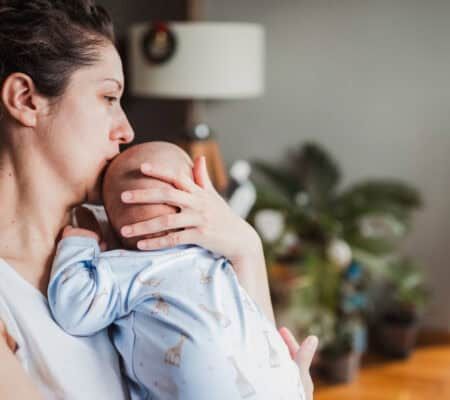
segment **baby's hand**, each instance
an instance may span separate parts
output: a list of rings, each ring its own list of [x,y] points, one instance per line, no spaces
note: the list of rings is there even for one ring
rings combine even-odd
[[[91,238],[95,239],[99,244],[101,250],[104,251],[107,249],[106,242],[100,241],[100,236],[95,232],[87,229],[79,228],[75,228],[70,225],[67,225],[64,229],[62,235],[62,239],[66,238],[67,237],[79,236]]]

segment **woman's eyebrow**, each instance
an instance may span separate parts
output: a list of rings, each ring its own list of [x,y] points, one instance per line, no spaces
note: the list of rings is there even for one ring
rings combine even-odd
[[[101,80],[102,81],[110,81],[116,83],[120,91],[122,91],[123,87],[123,85],[119,80],[112,78],[106,78]]]

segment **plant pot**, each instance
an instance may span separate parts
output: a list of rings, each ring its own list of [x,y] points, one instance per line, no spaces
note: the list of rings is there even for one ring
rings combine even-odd
[[[270,265],[268,276],[269,280],[271,297],[274,307],[281,309],[285,309],[289,307],[291,302],[291,297],[292,291],[296,289],[304,278],[299,274],[297,265],[293,265],[280,263]]]
[[[378,350],[385,355],[394,358],[401,358],[403,359],[409,357],[415,346],[419,327],[419,317],[414,313],[391,313],[384,315],[377,328],[376,341]]]
[[[322,354],[321,361],[321,369],[323,377],[330,383],[349,383],[355,380],[359,373],[361,357],[361,353],[357,352],[350,352],[337,357],[324,357]]]

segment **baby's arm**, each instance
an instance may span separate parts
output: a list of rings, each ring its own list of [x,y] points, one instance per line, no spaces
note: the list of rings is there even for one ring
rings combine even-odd
[[[73,335],[91,335],[101,330],[110,324],[122,314],[121,298],[119,288],[114,279],[107,262],[99,260],[100,248],[98,242],[98,236],[93,232],[69,227],[64,230],[63,237],[58,246],[52,268],[48,294],[49,305],[55,319],[62,328]]]

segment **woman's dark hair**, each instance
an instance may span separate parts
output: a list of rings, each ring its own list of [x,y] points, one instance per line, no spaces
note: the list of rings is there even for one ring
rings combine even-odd
[[[99,58],[98,46],[109,42],[114,44],[114,34],[111,18],[103,7],[95,5],[94,1],[90,0],[0,0],[0,88],[10,73],[21,72],[29,75],[40,93],[51,98],[62,95],[73,72],[83,66],[93,65]]]

